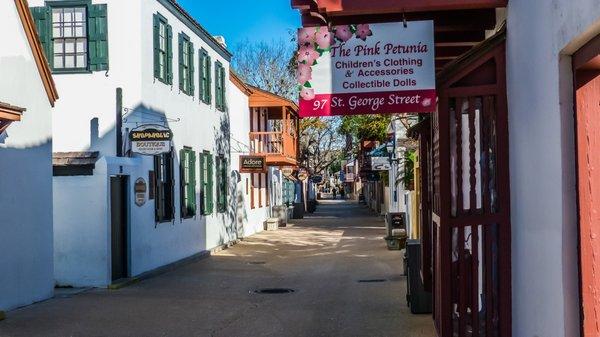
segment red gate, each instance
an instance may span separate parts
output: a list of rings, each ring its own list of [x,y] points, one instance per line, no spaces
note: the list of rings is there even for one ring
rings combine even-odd
[[[506,100],[505,67],[505,33],[502,31],[446,68],[438,75],[439,109],[432,117],[433,196],[431,233],[433,250],[434,314],[437,329],[440,336],[475,337],[511,337],[510,202],[508,148],[508,122]]]

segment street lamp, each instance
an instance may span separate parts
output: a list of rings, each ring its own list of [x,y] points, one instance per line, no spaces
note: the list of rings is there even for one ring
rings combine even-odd
[[[394,140],[390,140],[387,144],[386,142],[386,148],[388,155],[388,159],[390,163],[399,162],[400,160],[396,158],[395,157],[395,142]]]

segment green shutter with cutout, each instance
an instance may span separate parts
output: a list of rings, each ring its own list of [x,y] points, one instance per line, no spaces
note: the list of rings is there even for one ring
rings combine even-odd
[[[173,85],[173,37],[172,26],[167,24],[166,26],[167,34],[167,52],[166,79],[167,84]]]
[[[186,154],[186,150],[182,148],[179,152],[180,165],[180,207],[181,217],[187,217],[188,214],[187,209],[187,201],[185,198],[186,187],[187,189],[185,178],[185,164],[187,159]]]
[[[88,24],[89,30],[88,39],[89,61],[89,69],[92,71],[103,71],[109,69],[108,38],[107,17],[107,4],[97,4],[88,7]]]
[[[191,96],[195,96],[195,68],[194,64],[195,60],[195,52],[193,43],[189,42],[188,46],[189,48],[189,77],[188,75],[189,81],[189,90],[188,94]]]
[[[33,7],[30,9],[34,19],[41,44],[47,60],[52,67],[52,63],[53,57],[51,45],[51,31],[51,11],[50,7]]]
[[[204,51],[201,49],[199,52],[199,72],[198,70],[199,78],[199,97],[201,102],[205,102],[207,100],[204,96],[204,62]]]
[[[227,107],[226,87],[227,79],[226,81],[227,76],[225,68],[222,65],[221,68],[221,81],[222,101],[222,110],[225,111],[226,111]]]

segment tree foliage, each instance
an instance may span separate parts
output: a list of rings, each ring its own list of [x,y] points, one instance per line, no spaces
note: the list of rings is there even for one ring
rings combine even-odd
[[[295,60],[296,52],[295,44],[291,41],[287,42],[283,40],[267,42],[251,42],[246,40],[236,46],[232,60],[232,65],[235,72],[247,83],[251,85],[275,94],[295,101],[298,97],[297,92],[297,86],[295,74],[296,70]]]
[[[355,139],[362,140],[367,140],[386,141],[388,137],[388,130],[391,120],[391,115],[358,115],[354,116],[346,116],[342,117],[338,132],[344,135],[352,135]]]
[[[337,129],[339,126],[339,118],[306,118],[301,120],[300,125],[301,130],[300,147],[300,156],[299,161],[301,166],[306,168],[315,174],[323,174],[326,172],[332,172],[332,165],[339,161],[343,153],[343,149],[344,143],[337,133]]]

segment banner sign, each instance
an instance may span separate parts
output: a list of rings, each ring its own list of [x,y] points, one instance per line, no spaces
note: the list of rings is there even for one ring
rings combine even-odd
[[[266,156],[246,155],[244,156],[240,156],[240,166],[239,173],[267,173]]]
[[[326,26],[302,28],[298,32],[299,47],[297,76],[300,92],[300,117],[311,117],[360,114],[413,113],[433,112],[436,108],[434,43],[434,28],[433,21],[409,21],[406,26],[402,23],[362,24],[335,26],[330,29]]]
[[[384,171],[391,170],[392,166],[388,157],[371,157],[371,170],[376,171]]]
[[[131,142],[131,148],[132,152],[144,155],[156,155],[169,152],[171,149],[172,131],[167,127],[159,125],[143,125],[130,131],[129,138]]]

